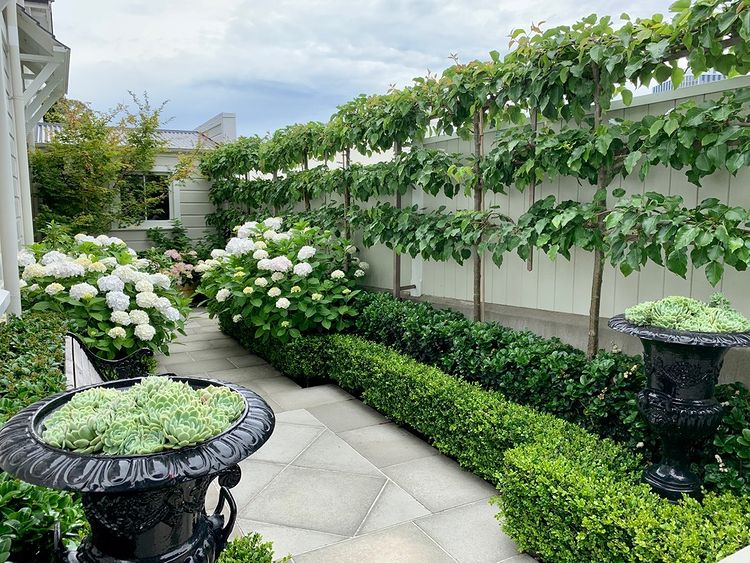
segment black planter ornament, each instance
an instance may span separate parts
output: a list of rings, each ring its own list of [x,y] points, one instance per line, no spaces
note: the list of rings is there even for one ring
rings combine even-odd
[[[722,419],[722,408],[714,394],[726,352],[733,347],[750,346],[750,333],[704,333],[680,331],[651,326],[641,326],[630,323],[623,315],[618,315],[609,320],[609,328],[636,336],[640,339],[644,349],[644,366],[647,377],[647,388],[638,393],[638,409],[661,439],[661,460],[644,471],[643,480],[661,495],[675,502],[684,494],[700,497],[701,482],[698,476],[690,470],[690,453],[699,445],[713,436]]]
[[[37,485],[81,493],[84,511],[91,527],[91,533],[76,551],[60,552],[60,559],[68,563],[213,563],[224,548],[235,523],[237,508],[230,489],[239,483],[241,475],[238,463],[260,448],[272,434],[275,423],[273,411],[259,395],[240,386],[219,381],[186,377],[171,377],[197,388],[213,385],[225,386],[241,394],[246,402],[245,411],[233,425],[222,433],[198,445],[146,455],[126,456],[83,455],[50,446],[40,440],[44,419],[79,392],[94,387],[126,388],[139,382],[141,378],[114,381],[67,391],[42,400],[19,412],[0,429],[0,468],[22,480]],[[220,486],[219,503],[210,517],[205,510],[205,498],[209,485],[216,477]],[[230,516],[226,520],[221,513],[227,503]]]

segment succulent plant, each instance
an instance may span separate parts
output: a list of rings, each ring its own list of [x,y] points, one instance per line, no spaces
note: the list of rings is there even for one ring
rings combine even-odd
[[[684,331],[715,333],[728,332],[741,332],[750,331],[750,320],[731,308],[731,303],[721,294],[715,293],[708,304],[692,298],[681,296],[670,296],[657,301],[644,302],[625,310],[625,317],[629,322],[639,325],[649,325]]]
[[[172,381],[167,377],[151,376],[123,391],[109,388],[95,388],[75,394],[68,402],[45,419],[42,439],[49,445],[84,454],[101,453],[108,455],[136,455],[156,453],[168,449],[175,449],[197,444],[222,432],[241,416],[245,408],[245,402],[241,395],[225,387],[216,386],[194,389],[185,383]]]

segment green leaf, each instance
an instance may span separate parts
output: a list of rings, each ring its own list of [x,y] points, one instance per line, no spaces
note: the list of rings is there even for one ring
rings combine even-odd
[[[691,0],[678,0],[669,6],[669,12],[680,12],[690,8],[691,4]]]
[[[672,71],[671,78],[673,86],[675,90],[681,85],[685,74],[684,70],[678,66],[675,66]]]
[[[630,106],[632,103],[633,97],[633,93],[629,90],[624,88],[621,92],[622,100],[625,106]]]
[[[706,266],[706,276],[709,282],[712,286],[716,286],[723,276],[724,266],[721,262],[712,262]]]
[[[627,156],[624,162],[625,169],[628,174],[632,173],[633,170],[643,155],[640,151],[636,150]]]

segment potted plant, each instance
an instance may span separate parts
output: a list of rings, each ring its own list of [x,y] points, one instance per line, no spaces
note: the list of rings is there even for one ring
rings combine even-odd
[[[271,408],[256,393],[232,384],[198,378],[156,376],[115,381],[64,392],[35,403],[17,414],[0,429],[0,468],[28,483],[79,492],[92,532],[75,552],[62,554],[66,561],[182,563],[210,563],[215,561],[229,538],[236,516],[236,505],[229,490],[241,480],[238,463],[262,446],[272,433],[275,420]],[[221,488],[219,504],[211,517],[205,513],[205,496],[210,483],[217,477]],[[231,513],[226,522],[221,513],[226,502]]]
[[[644,366],[648,380],[647,387],[638,394],[638,409],[662,440],[662,455],[660,461],[644,470],[643,479],[662,495],[676,502],[684,495],[700,496],[701,479],[689,469],[691,452],[704,441],[713,436],[722,418],[722,408],[714,394],[725,355],[731,347],[750,346],[750,321],[734,310],[721,294],[715,294],[708,303],[681,296],[670,296],[658,301],[641,303],[612,318],[609,322],[609,328],[639,337],[643,346]]]

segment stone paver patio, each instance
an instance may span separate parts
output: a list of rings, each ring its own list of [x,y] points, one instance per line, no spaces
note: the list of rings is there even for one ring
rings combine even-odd
[[[277,428],[268,443],[242,465],[243,479],[233,491],[240,511],[236,533],[258,532],[273,543],[278,557],[291,553],[296,563],[333,562],[390,562],[533,563],[533,558],[519,554],[512,540],[500,531],[494,509],[487,500],[496,493],[492,486],[467,471],[409,432],[404,430],[335,385],[325,385],[303,389],[219,331],[217,323],[200,310],[191,316],[184,336],[170,346],[171,356],[159,356],[160,372],[209,377],[241,384],[261,394],[277,414]],[[207,501],[210,510],[216,504],[214,490]]]

